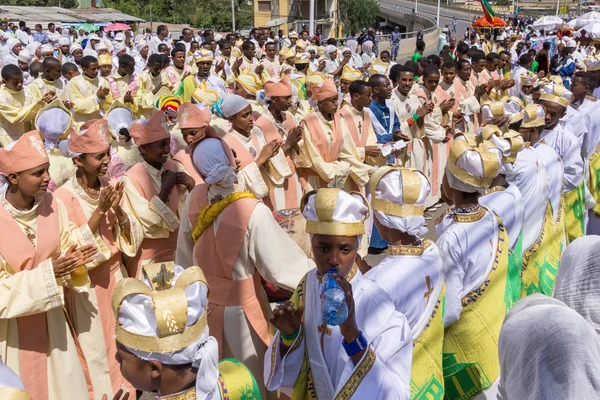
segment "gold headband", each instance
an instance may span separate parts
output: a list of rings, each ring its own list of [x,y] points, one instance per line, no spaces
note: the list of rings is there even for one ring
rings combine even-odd
[[[318,190],[314,190],[305,194],[302,199],[301,204],[301,211],[303,212],[309,197],[315,194],[315,210],[317,214],[318,221],[313,221],[307,220],[306,225],[306,232],[310,234],[314,234],[334,236],[346,236],[351,237],[365,234],[364,221],[348,223],[344,222],[333,221],[333,215],[338,195],[341,189],[337,188],[323,188]],[[349,192],[350,195],[357,194],[361,197],[366,207],[369,208],[368,204],[363,195],[357,192]]]
[[[152,298],[154,312],[156,319],[159,336],[146,336],[132,333],[124,329],[117,323],[116,330],[116,340],[126,346],[139,351],[160,353],[164,354],[182,350],[197,340],[207,327],[207,315],[206,311],[193,326],[186,328],[188,302],[185,295],[184,288],[196,282],[201,282],[209,287],[202,271],[199,267],[195,266],[186,269],[179,276],[173,287],[167,289],[154,291],[141,281],[133,278],[127,278],[119,282],[112,296],[112,307],[117,319],[120,305],[127,296],[134,294],[142,294]],[[167,263],[161,263],[159,272],[154,276],[147,275],[153,286],[164,285],[169,280],[171,264]],[[146,268],[145,273],[157,272],[156,268]]]

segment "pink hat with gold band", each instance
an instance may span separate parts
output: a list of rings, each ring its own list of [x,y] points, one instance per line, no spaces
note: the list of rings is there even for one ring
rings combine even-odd
[[[203,128],[209,125],[212,115],[208,107],[203,108],[201,109],[198,105],[191,103],[183,103],[180,107],[178,111],[178,117],[179,125],[180,129],[197,128]]]
[[[89,120],[82,126],[78,132],[71,132],[68,141],[68,148],[71,152],[78,153],[97,153],[105,151],[109,147],[111,142],[108,124],[108,121],[101,119],[99,120]]]
[[[166,114],[162,111],[156,111],[146,122],[134,122],[130,129],[130,134],[136,146],[139,146],[160,141],[166,139],[170,139],[170,134],[167,127]]]
[[[314,85],[311,86],[312,96],[313,101],[319,101],[333,97],[338,97],[338,91],[336,86],[332,78],[327,78],[323,83]]]
[[[31,131],[24,134],[17,140],[11,143],[5,148],[0,148],[0,173],[6,175],[20,172],[35,168],[49,162],[47,153],[40,135],[38,131]]]
[[[291,86],[289,78],[287,76],[282,79],[272,79],[264,83],[264,89],[266,97],[286,97],[292,95]]]

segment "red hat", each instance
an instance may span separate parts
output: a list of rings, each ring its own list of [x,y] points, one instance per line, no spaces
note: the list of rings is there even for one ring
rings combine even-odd
[[[156,111],[150,118],[144,122],[134,122],[130,129],[130,134],[136,146],[140,146],[145,144],[157,142],[166,139],[170,139],[170,134],[167,127],[168,125],[164,111]]]

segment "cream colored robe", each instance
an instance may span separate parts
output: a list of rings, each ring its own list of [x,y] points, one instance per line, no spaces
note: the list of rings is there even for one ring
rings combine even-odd
[[[345,161],[350,164],[350,176],[352,180],[364,195],[364,189],[375,170],[374,165],[385,165],[385,160],[381,157],[374,158],[365,156],[365,147],[372,146],[377,146],[377,138],[371,123],[369,127],[366,142],[364,147],[357,146],[350,132],[345,118],[340,118],[340,126],[344,135],[343,141],[340,151],[340,160]],[[364,123],[363,112],[367,112],[367,110],[359,111],[349,104],[346,109],[349,110],[355,125],[355,128],[360,140],[362,140],[362,127]],[[346,181],[346,188],[350,189],[350,182]]]
[[[69,99],[68,98],[66,86],[62,80],[58,79],[54,81],[50,81],[46,80],[40,76],[31,83],[32,89],[37,88],[39,91],[38,97],[42,98],[41,97],[45,94],[51,91],[55,91],[58,99],[63,102]]]
[[[239,280],[251,277],[257,271],[265,280],[291,292],[306,273],[314,267],[313,263],[275,221],[270,210],[263,203],[258,203],[252,213],[241,249],[233,266],[233,280]],[[263,364],[266,347],[250,325],[241,306],[225,307],[223,334],[224,338],[223,358],[231,357],[240,360],[249,368],[258,382],[263,382]],[[196,225],[186,217],[182,221],[179,231],[175,262],[185,268],[198,264],[201,254],[196,254],[191,234]],[[242,185],[226,188],[211,184],[208,192],[209,202],[223,198],[235,191],[245,190]],[[266,315],[270,315],[271,311],[266,294],[262,292],[263,296],[259,300]],[[220,216],[208,228],[217,232],[219,228]],[[259,384],[261,393],[265,393],[263,384]],[[188,215],[189,201],[184,215]]]
[[[70,331],[64,308],[65,303],[63,288],[64,284],[84,293],[89,290],[89,285],[74,287],[72,282],[68,283],[68,279],[56,279],[51,259],[44,260],[37,268],[15,272],[2,256],[0,257],[0,355],[4,363],[21,377],[33,371],[21,371],[18,340],[19,336],[17,318],[33,314],[46,313],[48,335],[47,364],[49,400],[78,399],[88,399],[89,397],[84,370],[78,357],[76,345]],[[77,228],[69,222],[67,211],[63,203],[56,198],[60,233],[60,248],[63,253],[73,244],[97,244],[92,241],[87,241]],[[28,230],[36,235],[32,240],[37,245],[37,222],[36,210],[39,203],[38,201],[30,211],[19,211],[7,202],[3,193],[0,197],[0,204],[13,218],[24,232]],[[10,238],[4,237],[0,240],[10,240]]]
[[[112,336],[106,337],[105,333],[114,331],[114,326],[104,326],[107,320],[113,323],[111,304],[104,302],[100,304],[97,295],[98,290],[109,289],[97,287],[90,272],[91,283],[89,293],[77,293],[69,292],[68,312],[87,364],[92,382],[95,398],[101,398],[103,394],[114,394],[123,384],[133,396],[134,390],[130,384],[120,375],[115,358],[116,350],[114,343],[110,343],[110,349],[106,342],[115,342]],[[120,261],[120,268],[110,265],[109,261],[116,250],[122,252],[124,256],[135,257],[142,240],[142,230],[130,209],[124,208],[129,218],[131,243],[127,240],[118,223],[114,224],[114,238],[116,248],[112,248],[105,240],[98,230],[92,233],[86,224],[86,230],[100,245],[100,249],[93,262],[87,265],[88,271],[102,268],[102,275],[112,275],[105,283],[114,279],[115,283],[128,276],[124,264]],[[99,203],[98,199],[94,200],[88,196],[78,183],[74,176],[64,184],[61,188],[74,194],[85,216],[89,220]],[[95,270],[94,275],[101,271]]]
[[[409,145],[409,149],[405,156],[398,159],[403,167],[415,168],[423,171],[423,161],[425,157],[425,144],[423,141],[425,134],[424,128],[421,128],[416,124],[409,126],[407,122],[416,112],[421,105],[420,101],[415,95],[410,93],[406,96],[403,95],[396,89],[392,98],[394,103],[396,115],[400,122],[400,126],[402,133],[406,134],[410,133],[412,139]]]
[[[99,88],[110,88],[109,82],[104,77],[99,77],[91,79],[83,75],[80,75],[70,80],[67,86],[67,96],[74,105],[72,110],[73,116],[73,120],[76,130],[87,121],[94,119],[101,119],[103,115],[110,107],[113,101],[110,93],[103,99],[99,99],[96,94]]]
[[[0,127],[3,131],[0,131],[0,144],[5,145],[17,139],[24,133],[34,129],[34,119],[37,113],[45,104],[38,95],[39,92],[25,85],[21,91],[14,91],[3,85],[0,89]]]
[[[163,70],[158,76],[153,77],[149,71],[143,71],[137,76],[138,82],[138,87],[134,97],[134,103],[139,118],[150,118],[150,117],[156,109],[155,106],[156,96],[153,92],[157,87],[163,83],[165,83],[170,86],[170,81],[167,73]]]
[[[329,163],[324,160],[315,146],[309,129],[303,119],[300,124],[304,130],[303,137],[299,143],[300,153],[294,160],[297,168],[309,168],[318,175],[312,175],[307,179],[307,183],[305,189],[305,193],[320,188],[321,184],[320,178],[327,182],[327,187],[343,188],[350,173],[350,164],[345,161],[337,160]],[[331,147],[333,139],[333,127],[334,121],[326,121],[322,114],[317,110],[318,121],[326,137],[328,143]]]

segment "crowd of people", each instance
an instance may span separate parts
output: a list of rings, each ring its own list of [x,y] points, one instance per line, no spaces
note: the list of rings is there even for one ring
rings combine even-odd
[[[452,34],[432,56],[421,39],[411,60],[401,64],[377,43],[373,29],[348,37],[343,48],[334,39],[253,29],[248,36],[184,29],[176,41],[162,24],[155,32],[86,33],[52,26],[28,36],[26,23],[0,25],[1,78],[0,105],[0,396],[4,399],[124,399],[150,392],[163,399],[497,399],[600,398],[600,345],[597,308],[600,217],[600,114],[595,113],[600,83],[600,58],[591,39],[562,37],[555,55],[549,45],[532,49],[528,29],[508,28],[499,36],[474,30],[459,42]],[[345,294],[347,318],[335,327],[324,322],[322,292],[330,285],[329,272]],[[433,212],[447,205],[431,233],[426,226]],[[364,256],[387,252],[379,264],[370,266]]]

